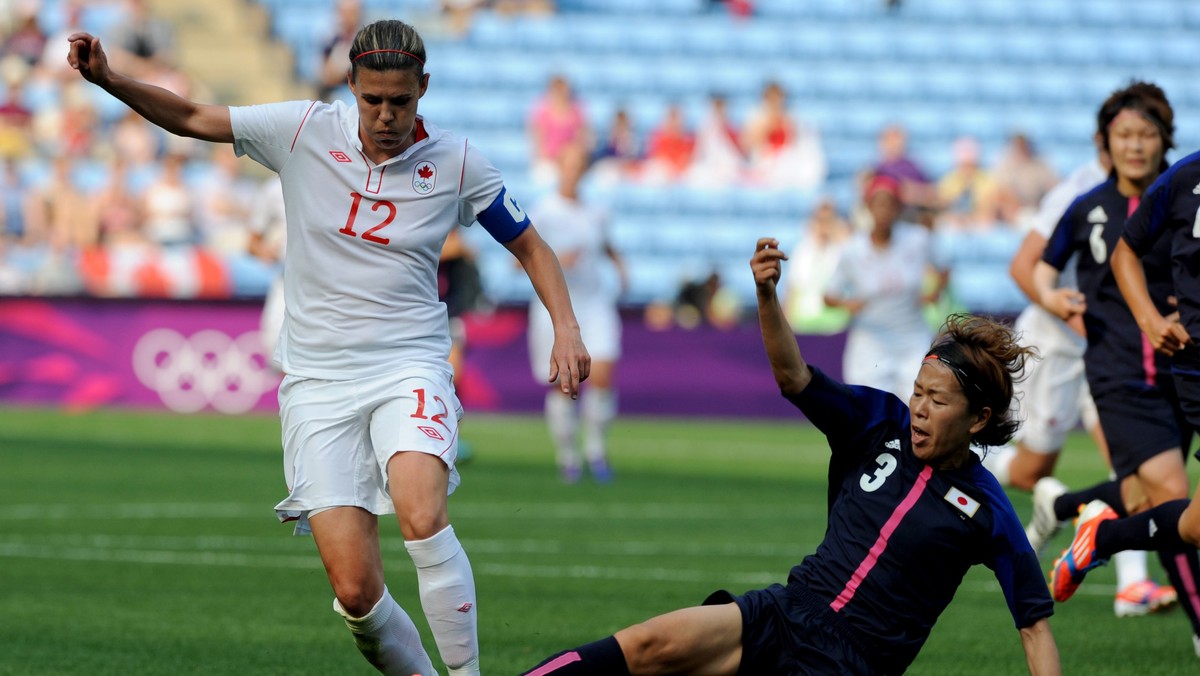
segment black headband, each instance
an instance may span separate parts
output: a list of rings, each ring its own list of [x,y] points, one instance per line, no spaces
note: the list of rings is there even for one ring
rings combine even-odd
[[[952,341],[947,341],[932,348],[927,354],[925,361],[934,360],[948,367],[954,374],[970,404],[978,403],[982,406],[990,406],[990,400],[983,388],[984,380],[973,366],[969,360],[965,359],[960,345]]]

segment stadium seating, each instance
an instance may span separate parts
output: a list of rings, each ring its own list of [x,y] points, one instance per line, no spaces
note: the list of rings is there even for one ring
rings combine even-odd
[[[629,109],[637,132],[645,135],[672,101],[683,103],[690,123],[696,123],[710,91],[726,94],[735,119],[744,119],[769,79],[784,84],[796,115],[820,129],[831,170],[824,192],[835,197],[844,211],[855,201],[854,175],[873,160],[877,131],[892,121],[909,127],[913,151],[935,176],[950,167],[950,142],[964,133],[979,138],[988,163],[1014,131],[1025,132],[1063,174],[1092,157],[1090,138],[1096,105],[1109,92],[1135,76],[1161,82],[1178,109],[1200,105],[1192,71],[1200,54],[1192,32],[1200,26],[1200,4],[1183,0],[971,0],[906,0],[892,9],[879,0],[756,0],[754,17],[731,17],[706,0],[560,0],[554,16],[514,17],[480,12],[465,37],[440,37],[431,32],[429,68],[435,78],[422,110],[444,127],[466,131],[516,186],[528,183],[529,157],[524,119],[552,73],[569,77],[600,134],[617,107]],[[614,235],[634,263],[629,303],[668,298],[693,269],[743,267],[749,241],[766,227],[796,235],[815,198],[744,189],[717,192],[629,185],[597,187],[596,198],[614,210]],[[953,293],[970,309],[1013,313],[1025,303],[1005,272],[1021,234],[1001,224],[994,235],[943,232],[954,272]],[[261,0],[275,11],[274,30],[297,51],[297,64],[315,63],[316,30],[332,12],[333,0]],[[496,247],[482,247],[493,295],[500,301],[519,302],[530,292]],[[396,13],[428,18],[435,3],[412,0],[397,3],[365,2],[369,14]],[[1200,146],[1200,134],[1181,120],[1177,141],[1182,149]],[[544,186],[523,185],[528,204]]]

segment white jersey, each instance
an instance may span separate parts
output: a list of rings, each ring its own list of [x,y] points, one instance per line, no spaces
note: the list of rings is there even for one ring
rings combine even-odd
[[[399,155],[377,166],[362,153],[357,109],[339,102],[294,101],[230,109],[237,154],[246,155],[280,174],[286,203],[287,243],[285,274],[286,316],[278,350],[282,369],[289,375],[328,380],[350,380],[421,364],[448,370],[450,339],[445,305],[438,300],[436,275],[441,246],[455,224],[468,225],[502,193],[500,173],[465,140],[417,118],[417,142]]]
[[[1062,321],[1034,302],[1024,309],[1017,320],[1016,327],[1023,335],[1024,342],[1035,344],[1043,355],[1055,353],[1082,357],[1086,347],[1086,339],[1074,332]],[[1030,229],[1048,240],[1067,209],[1076,198],[1106,180],[1107,174],[1098,162],[1094,161],[1075,170],[1044,197]],[[1072,288],[1076,287],[1075,274],[1075,261],[1071,260],[1059,277],[1058,286]]]
[[[608,241],[608,213],[604,210],[555,193],[546,197],[529,210],[530,219],[537,224],[539,233],[559,258],[570,295],[574,304],[578,298],[615,302],[615,295],[606,283],[604,271],[607,264],[606,245]]]
[[[921,297],[928,266],[941,267],[931,257],[932,250],[930,233],[925,227],[900,221],[894,225],[891,240],[886,248],[880,249],[871,242],[869,233],[859,233],[845,245],[828,285],[829,293],[837,298],[865,300],[864,308],[851,319],[850,330],[869,332],[878,336],[925,336],[931,333],[924,319]]]

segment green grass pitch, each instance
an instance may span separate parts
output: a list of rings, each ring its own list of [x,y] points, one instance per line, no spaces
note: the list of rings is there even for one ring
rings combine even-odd
[[[290,527],[276,523],[271,507],[284,494],[277,422],[273,417],[176,416],[158,413],[103,411],[79,415],[11,408],[0,410],[0,674],[372,674],[329,605],[332,597],[310,539],[290,536]],[[538,418],[473,415],[464,422],[464,437],[475,447],[475,458],[462,466],[463,484],[451,501],[451,518],[474,566],[478,589],[483,674],[515,674],[559,650],[596,639],[656,614],[699,602],[717,587],[739,592],[784,580],[789,568],[814,549],[823,531],[827,450],[820,435],[803,423],[633,419],[618,420],[610,436],[616,483],[564,486],[558,481],[546,432]],[[1075,598],[1051,620],[1067,674],[1195,674],[1200,668],[1180,609],[1158,616],[1117,620],[1111,612],[1113,573],[1108,566],[1093,573]],[[1018,637],[990,571],[978,567],[970,574],[909,674],[1017,674],[1026,672]],[[383,525],[389,587],[424,632],[426,649],[434,651],[415,593],[415,577],[394,520]],[[1105,474],[1086,437],[1076,436],[1062,458],[1060,476],[1073,487],[1091,483]],[[1028,496],[1012,493],[1019,514],[1029,514]]]

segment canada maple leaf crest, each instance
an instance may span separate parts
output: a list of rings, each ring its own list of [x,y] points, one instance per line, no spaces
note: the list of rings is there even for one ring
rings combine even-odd
[[[428,195],[434,190],[437,170],[435,165],[430,162],[423,162],[415,167],[412,180],[412,184],[415,191],[421,195]]]

